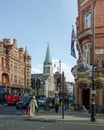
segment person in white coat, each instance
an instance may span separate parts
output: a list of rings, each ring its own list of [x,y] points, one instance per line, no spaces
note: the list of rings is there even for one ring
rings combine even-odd
[[[30,105],[30,117],[34,118],[36,116],[36,112],[35,112],[38,107],[37,103],[37,99],[36,101],[35,97],[34,95],[30,102],[29,107]]]

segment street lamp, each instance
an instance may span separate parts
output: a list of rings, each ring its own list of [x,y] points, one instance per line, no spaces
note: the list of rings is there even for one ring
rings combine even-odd
[[[95,37],[95,30],[94,29],[95,25],[94,27],[95,13],[95,8],[96,0],[93,0],[93,4],[92,17],[92,91],[91,92],[92,96],[91,99],[92,97],[91,104],[91,121],[93,121],[94,123],[95,119],[95,97],[96,91],[94,85],[94,74],[95,76],[94,71],[95,71],[94,64],[94,58],[95,44],[94,45]]]
[[[61,78],[62,84],[62,98],[63,96],[62,101],[62,119],[64,119],[64,97],[65,99],[64,94],[65,96],[64,89],[64,72],[62,72],[62,80]]]
[[[59,60],[59,66],[60,72],[59,76],[60,76],[58,80],[60,85],[59,84],[60,88],[59,86],[60,90],[60,96],[62,93],[62,119],[64,119],[64,73],[63,71],[61,75],[61,60]]]

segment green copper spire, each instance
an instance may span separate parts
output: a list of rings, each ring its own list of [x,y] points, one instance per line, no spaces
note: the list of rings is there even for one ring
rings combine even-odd
[[[51,58],[50,54],[49,43],[48,44],[46,54],[44,64],[50,64],[51,62]]]

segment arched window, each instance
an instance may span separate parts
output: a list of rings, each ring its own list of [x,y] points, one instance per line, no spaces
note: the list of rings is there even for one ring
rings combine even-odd
[[[91,26],[91,12],[87,12],[85,15],[84,22],[84,28],[87,29],[85,28],[90,28]]]

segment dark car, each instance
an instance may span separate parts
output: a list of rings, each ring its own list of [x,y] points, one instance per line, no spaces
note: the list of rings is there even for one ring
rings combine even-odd
[[[38,105],[40,106],[44,106],[46,103],[46,98],[44,97],[40,97],[38,100]]]
[[[16,104],[16,109],[27,109],[28,106],[32,97],[30,96],[26,96],[28,97],[23,97],[22,101],[21,101],[17,103]]]

